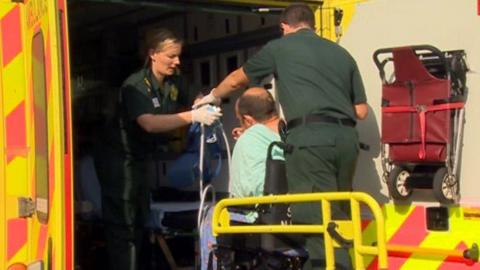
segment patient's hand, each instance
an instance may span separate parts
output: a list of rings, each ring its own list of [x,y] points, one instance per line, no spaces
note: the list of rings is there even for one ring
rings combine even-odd
[[[242,127],[237,127],[232,130],[232,136],[234,140],[237,140],[243,133],[245,129]]]

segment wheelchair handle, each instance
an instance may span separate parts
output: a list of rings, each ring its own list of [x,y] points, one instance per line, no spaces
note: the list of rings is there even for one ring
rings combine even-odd
[[[336,229],[339,226],[334,222],[329,222],[327,227],[327,231],[332,238],[339,244],[344,248],[352,248],[353,246],[353,241],[351,240],[346,239],[339,234]]]
[[[273,141],[269,146],[267,152],[267,159],[270,160],[272,159],[272,153],[273,147],[277,146],[277,147],[281,149],[286,153],[291,153],[293,150],[293,145],[288,144],[283,142],[277,141]]]

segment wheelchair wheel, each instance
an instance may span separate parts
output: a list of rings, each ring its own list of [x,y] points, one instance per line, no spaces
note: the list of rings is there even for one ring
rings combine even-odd
[[[459,187],[459,183],[455,177],[448,174],[447,168],[441,166],[436,172],[433,178],[433,193],[435,197],[440,203],[449,204],[454,203],[457,197]]]
[[[395,200],[405,200],[410,196],[412,192],[412,188],[408,184],[408,179],[411,173],[407,169],[401,166],[396,166],[390,173],[388,179],[387,184],[391,197]]]

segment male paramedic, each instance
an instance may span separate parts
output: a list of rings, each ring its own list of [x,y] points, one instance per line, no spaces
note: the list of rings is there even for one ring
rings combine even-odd
[[[314,31],[314,14],[306,4],[294,3],[287,7],[281,14],[280,25],[283,32],[283,37],[268,43],[241,67],[231,73],[199,103],[219,103],[221,99],[236,90],[241,89],[250,83],[254,84],[267,75],[274,74],[279,98],[287,123],[288,130],[286,142],[294,147],[292,153],[285,154],[289,192],[296,193],[350,191],[359,150],[358,134],[355,128],[356,120],[366,118],[368,111],[363,83],[356,62],[346,50],[335,43],[317,36]],[[304,269],[325,269],[325,257],[322,236],[310,235],[306,239],[305,247],[310,253]],[[320,203],[292,204],[292,218],[294,223],[321,224]],[[351,264],[347,249],[337,249],[335,254],[336,262],[336,269],[351,269]],[[348,218],[347,214],[336,205],[332,210],[335,218]]]
[[[232,163],[229,190],[230,195],[234,197],[243,197],[262,196],[264,187],[267,152],[269,146],[272,142],[281,140],[278,131],[278,126],[280,119],[277,113],[274,100],[272,96],[266,89],[259,87],[252,87],[245,91],[237,100],[235,106],[235,112],[240,124],[240,128],[235,129],[234,137],[239,136],[235,145],[232,156]],[[212,246],[216,243],[211,231],[211,210],[206,220],[202,227],[202,237],[201,241],[202,247],[202,270],[207,269],[209,254],[212,250]],[[283,160],[283,151],[275,146],[272,150],[272,158],[278,160]],[[251,212],[244,217],[246,222],[254,222],[257,217],[256,213]],[[214,260],[211,264],[215,266],[216,262]]]

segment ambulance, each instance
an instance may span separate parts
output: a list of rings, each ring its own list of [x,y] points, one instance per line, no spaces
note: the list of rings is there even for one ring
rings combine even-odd
[[[363,78],[370,107],[370,116],[358,124],[360,139],[369,149],[360,153],[354,184],[354,191],[366,194],[374,199],[382,213],[385,243],[378,243],[377,235],[379,226],[369,210],[361,211],[361,227],[363,242],[369,245],[385,246],[388,269],[480,269],[478,246],[480,242],[480,192],[478,188],[477,156],[480,151],[477,134],[480,129],[480,123],[477,119],[480,114],[480,76],[480,37],[477,33],[480,26],[480,1],[468,0],[457,1],[441,0],[311,0],[305,1],[315,11],[316,33],[345,47],[356,60]],[[145,1],[19,0],[0,0],[0,243],[0,269],[13,270],[74,269],[79,263],[75,261],[74,202],[74,167],[72,109],[74,99],[71,87],[82,85],[82,78],[70,79],[72,72],[70,41],[69,24],[77,23],[68,14],[67,7],[78,11],[84,2],[104,7],[108,12],[108,4],[133,8],[123,15],[149,7],[165,9],[161,16],[172,16],[184,12],[206,11],[212,14],[220,14],[227,32],[238,26],[239,16],[259,16],[275,13],[294,1],[282,0],[211,0]],[[373,58],[375,51],[384,48],[394,48],[429,44],[443,51],[463,50],[468,68],[466,75],[466,96],[458,165],[458,192],[451,203],[439,202],[431,187],[414,189],[407,186],[409,196],[401,200],[393,196],[384,162],[382,158],[382,81]],[[209,74],[194,74],[201,84],[206,75],[211,82],[220,80],[230,65],[240,65],[239,61],[220,65]],[[194,38],[203,28],[213,32],[211,20],[207,18],[187,35]],[[380,269],[378,256],[365,256],[365,269]],[[198,51],[186,56],[202,58],[202,44],[194,46]],[[248,50],[230,42],[218,43],[236,50]],[[255,31],[256,39],[262,39],[260,31]],[[174,25],[180,21],[171,20],[167,25]],[[88,25],[90,30],[102,25]],[[237,58],[247,58],[249,51]],[[96,16],[87,9],[84,14]],[[215,61],[224,56],[212,56]],[[110,21],[122,16],[111,16]]]
[[[72,183],[72,157],[70,105],[70,91],[66,0],[54,1],[32,0],[30,1],[0,1],[0,109],[1,113],[0,128],[0,237],[2,244],[0,250],[0,269],[73,269],[73,218]]]

